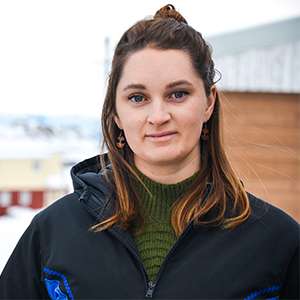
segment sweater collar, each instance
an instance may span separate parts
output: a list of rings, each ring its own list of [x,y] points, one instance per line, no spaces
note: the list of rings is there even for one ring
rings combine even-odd
[[[191,176],[179,182],[172,184],[164,184],[153,180],[140,171],[135,165],[134,168],[143,183],[135,179],[134,182],[142,210],[143,210],[145,217],[149,217],[152,221],[159,222],[169,223],[170,219],[172,204],[173,206],[174,202],[182,196],[184,192],[188,190],[189,186],[197,179],[197,175],[201,172],[198,171]]]
[[[196,179],[199,171],[196,172],[191,176],[179,182],[171,184],[164,184],[153,180],[140,171],[135,165],[134,168],[135,170],[144,184],[146,188],[138,181],[136,184],[138,193],[142,198],[147,199],[155,199],[160,200],[165,202],[167,206],[171,206],[173,202],[185,192],[188,188]],[[146,187],[149,190],[147,192]]]

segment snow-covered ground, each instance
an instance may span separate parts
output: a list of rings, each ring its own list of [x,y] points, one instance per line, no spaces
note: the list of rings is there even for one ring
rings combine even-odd
[[[36,210],[28,208],[22,207],[15,207],[17,206],[8,208],[8,214],[0,217],[0,273],[1,273],[8,259],[22,234],[30,223],[35,214],[41,210]]]

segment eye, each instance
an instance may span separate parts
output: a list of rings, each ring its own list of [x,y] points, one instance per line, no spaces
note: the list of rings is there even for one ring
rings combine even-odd
[[[170,95],[174,95],[175,97],[175,99],[180,99],[184,97],[184,96],[189,94],[188,92],[184,91],[176,91],[174,92]]]
[[[135,103],[141,103],[143,100],[144,96],[139,94],[137,94],[135,95],[129,96],[128,99],[129,100]]]

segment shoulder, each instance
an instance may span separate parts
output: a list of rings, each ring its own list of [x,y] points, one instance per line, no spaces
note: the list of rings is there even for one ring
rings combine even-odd
[[[260,234],[266,234],[266,236],[271,236],[275,237],[288,244],[292,244],[296,247],[299,246],[300,230],[300,226],[298,222],[291,216],[287,213],[278,207],[248,192],[247,192],[249,199],[251,210],[251,215],[249,219],[249,223],[258,223],[256,224],[260,229]]]
[[[66,195],[60,198],[37,214],[35,216],[31,222],[44,231],[54,230],[55,229],[63,231],[74,226],[74,229],[80,223],[85,223],[90,224],[94,221],[90,214],[86,210],[84,205],[81,203],[79,194],[74,192]]]
[[[252,214],[251,215],[254,220],[258,220],[262,221],[267,219],[269,221],[267,222],[276,223],[277,226],[287,226],[292,228],[296,228],[296,230],[299,230],[299,223],[290,215],[286,212],[284,211],[280,208],[270,203],[266,200],[260,198],[251,193],[247,192],[249,199],[250,205],[252,210]]]
[[[79,195],[75,193],[69,193],[71,194],[67,194],[60,198],[56,200],[48,206],[46,207],[38,213],[34,218],[38,220],[42,219],[47,218],[53,215],[54,216],[60,215],[64,212],[65,212],[76,209],[76,203],[79,202]]]

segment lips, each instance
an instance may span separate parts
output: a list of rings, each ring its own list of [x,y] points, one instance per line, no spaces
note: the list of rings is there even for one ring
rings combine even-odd
[[[169,135],[174,134],[177,132],[175,131],[164,131],[166,132],[155,133],[147,134],[146,137],[161,137]]]

